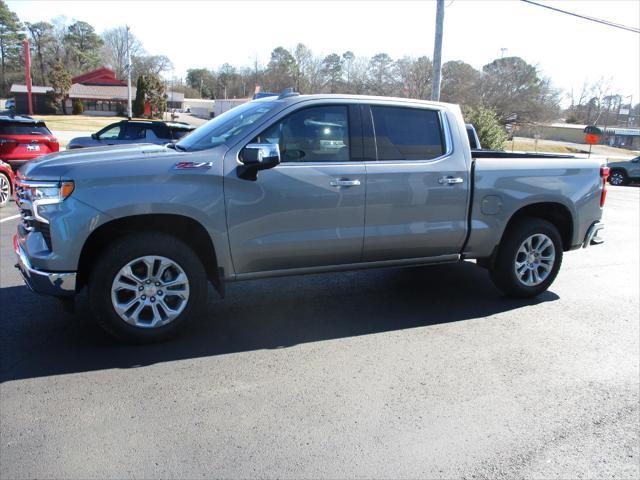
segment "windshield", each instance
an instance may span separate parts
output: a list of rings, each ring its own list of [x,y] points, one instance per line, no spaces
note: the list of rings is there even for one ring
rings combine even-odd
[[[175,144],[178,150],[194,151],[212,148],[228,141],[245,133],[251,129],[254,123],[259,120],[273,108],[274,102],[250,102],[234,108],[211,120],[188,135]]]

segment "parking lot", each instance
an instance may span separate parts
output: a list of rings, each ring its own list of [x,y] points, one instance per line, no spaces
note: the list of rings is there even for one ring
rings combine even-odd
[[[493,287],[486,272],[469,262],[454,265],[327,274],[230,284],[224,301],[211,291],[207,315],[175,342],[140,347],[116,345],[90,322],[85,298],[79,298],[76,314],[65,313],[54,300],[29,293],[15,269],[11,240],[17,221],[15,204],[0,211],[0,381],[0,460],[3,478],[148,478],[152,477],[291,478],[552,478],[638,478],[640,474],[639,387],[640,187],[610,187],[605,213],[605,245],[566,254],[560,275],[550,290],[534,301],[507,299]]]

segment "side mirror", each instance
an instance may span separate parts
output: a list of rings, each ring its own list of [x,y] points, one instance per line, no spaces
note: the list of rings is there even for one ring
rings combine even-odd
[[[97,140],[98,138],[97,134],[96,133],[92,133],[91,136],[92,139]]]
[[[254,181],[256,180],[258,171],[272,168],[280,164],[281,160],[279,148],[279,144],[249,144],[241,150],[239,157],[242,163],[238,168],[238,176],[244,179]]]

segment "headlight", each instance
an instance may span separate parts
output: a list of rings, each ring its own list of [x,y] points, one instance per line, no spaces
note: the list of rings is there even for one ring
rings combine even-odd
[[[36,181],[16,179],[16,195],[20,207],[23,201],[31,203],[34,217],[38,220],[45,223],[49,223],[47,219],[40,215],[39,208],[41,206],[60,203],[70,196],[74,189],[74,181],[50,182]]]

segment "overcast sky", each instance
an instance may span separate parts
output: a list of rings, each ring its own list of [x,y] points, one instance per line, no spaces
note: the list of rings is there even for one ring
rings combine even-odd
[[[186,1],[7,1],[8,5],[24,21],[50,20],[61,15],[89,22],[98,32],[127,23],[149,53],[166,55],[173,61],[175,77],[184,77],[188,68],[201,67],[214,68],[226,62],[237,66],[251,64],[255,55],[265,65],[272,49],[277,46],[292,47],[301,41],[318,54],[340,53],[350,49],[358,56],[370,56],[384,51],[393,57],[433,55],[435,1]],[[640,102],[640,35],[576,18],[514,0],[491,1],[477,0],[446,0],[443,52],[443,61],[462,60],[478,68],[500,56],[502,48],[507,48],[505,55],[516,55],[535,65],[559,87],[567,91],[580,88],[585,79],[611,78],[613,86],[623,95],[633,95],[633,103]],[[545,4],[635,27],[640,27],[640,0],[543,1],[539,0]]]

